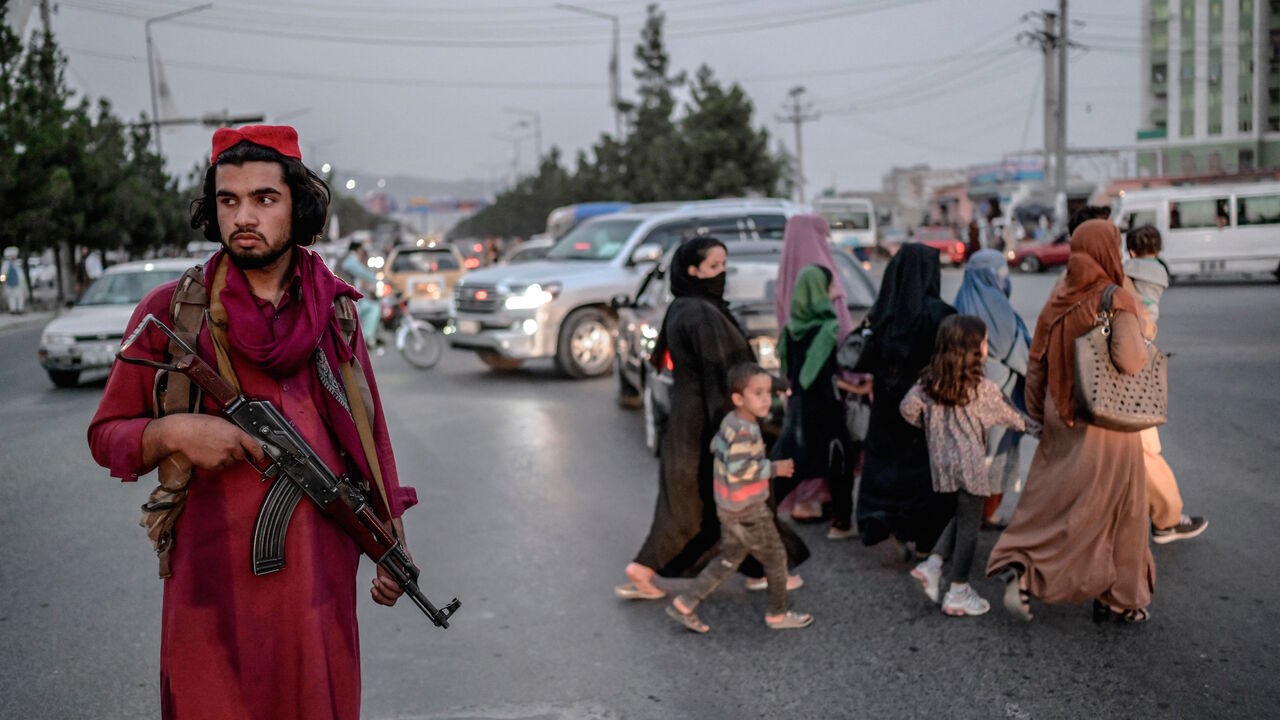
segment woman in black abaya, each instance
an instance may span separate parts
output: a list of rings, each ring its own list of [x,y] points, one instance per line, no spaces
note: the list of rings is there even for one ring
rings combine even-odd
[[[713,462],[709,446],[728,408],[727,372],[738,363],[756,362],[750,346],[723,298],[727,252],[723,243],[711,237],[697,237],[678,247],[669,270],[674,300],[668,310],[651,359],[660,364],[668,352],[674,368],[670,415],[661,440],[662,454],[659,475],[659,492],[650,531],[635,559],[625,569],[629,582],[615,588],[615,595],[625,599],[660,599],[667,594],[653,584],[653,577],[693,577],[716,554],[720,531],[713,495]],[[780,523],[778,528],[788,552],[789,566],[793,568],[808,558],[808,550],[792,529]],[[748,558],[739,571],[751,578],[761,578],[764,570],[754,558]],[[799,587],[798,576],[788,581],[789,588]]]
[[[940,261],[938,251],[923,244],[905,243],[886,268],[877,300],[869,314],[872,338],[856,369],[873,375],[873,400],[870,424],[864,448],[865,457],[857,503],[857,523],[864,545],[874,545],[891,536],[925,551],[932,547],[954,512],[954,497],[933,492],[929,459],[923,431],[904,421],[898,406],[932,356],[938,326],[943,318],[957,311],[940,299]]]

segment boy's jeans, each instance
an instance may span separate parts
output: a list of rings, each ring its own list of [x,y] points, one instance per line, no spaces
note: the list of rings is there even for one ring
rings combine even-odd
[[[763,565],[768,583],[767,615],[783,615],[787,609],[787,563],[786,552],[776,527],[773,510],[764,502],[734,513],[719,510],[718,515],[721,525],[721,552],[699,574],[690,590],[679,597],[680,603],[692,611],[734,572],[748,555],[752,555]]]

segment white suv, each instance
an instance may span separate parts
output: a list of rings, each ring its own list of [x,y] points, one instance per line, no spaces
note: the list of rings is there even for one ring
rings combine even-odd
[[[707,234],[726,240],[782,239],[787,219],[809,208],[778,199],[736,199],[641,205],[588,220],[565,235],[542,261],[483,269],[466,275],[455,287],[454,315],[445,332],[454,348],[475,351],[486,364],[496,369],[514,369],[526,360],[553,357],[560,371],[573,378],[601,376],[613,369],[617,317],[611,303],[615,298],[632,296],[647,273],[669,248],[694,235]]]

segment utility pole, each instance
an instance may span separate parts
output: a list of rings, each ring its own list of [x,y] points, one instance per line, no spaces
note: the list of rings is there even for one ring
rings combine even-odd
[[[1059,0],[1059,34],[1057,46],[1058,58],[1056,141],[1057,158],[1054,169],[1055,209],[1059,227],[1065,227],[1067,223],[1067,125],[1067,95],[1068,49],[1069,51],[1067,0]]]
[[[1067,161],[1068,154],[1066,129],[1068,50],[1080,46],[1069,42],[1068,33],[1067,0],[1060,0],[1057,13],[1050,10],[1024,15],[1025,20],[1037,15],[1043,20],[1043,30],[1020,32],[1018,39],[1028,45],[1039,48],[1043,56],[1044,66],[1044,162],[1046,187],[1051,188],[1054,196],[1056,222],[1063,227],[1066,223]]]
[[[534,110],[516,107],[504,107],[504,111],[510,113],[520,115],[526,118],[518,123],[516,127],[531,127],[534,136],[536,159],[538,165],[540,166],[542,159],[542,129],[541,114]]]
[[[801,100],[806,90],[803,86],[795,86],[787,93],[791,98],[790,107],[784,103],[783,108],[788,114],[776,116],[777,121],[790,123],[794,124],[795,134],[796,176],[799,203],[805,203],[805,181],[803,165],[802,126],[805,122],[815,121],[820,118],[820,114],[813,111],[813,103]]]
[[[623,139],[623,115],[621,107],[620,90],[620,33],[619,16],[576,5],[565,3],[557,3],[553,6],[559,9],[609,20],[612,25],[612,51],[609,65],[610,81],[610,100],[615,116],[615,136],[620,143]]]
[[[158,107],[157,90],[155,78],[154,47],[151,32],[151,26],[156,23],[208,9],[213,7],[213,3],[211,2],[147,19],[144,24],[149,76],[150,97],[152,108],[152,115],[157,155],[163,159],[162,145],[158,114]],[[42,5],[47,6],[47,0],[42,0]]]

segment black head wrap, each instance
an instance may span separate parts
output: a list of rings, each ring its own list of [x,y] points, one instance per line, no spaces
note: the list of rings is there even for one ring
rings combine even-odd
[[[940,303],[940,255],[936,249],[917,243],[905,243],[887,265],[878,296],[868,316],[875,343],[883,359],[892,362],[902,361],[909,356],[917,333],[930,317],[930,298]]]
[[[699,278],[689,273],[689,268],[700,266],[709,251],[715,246],[727,250],[723,242],[711,236],[699,236],[686,241],[676,249],[669,270],[671,292],[675,298],[696,297],[710,302],[736,327],[741,331],[724,298],[726,272],[711,278]],[[668,323],[664,316],[663,324],[650,359],[655,365],[659,363],[668,346]]]

